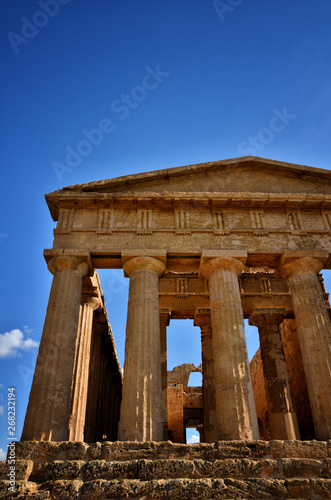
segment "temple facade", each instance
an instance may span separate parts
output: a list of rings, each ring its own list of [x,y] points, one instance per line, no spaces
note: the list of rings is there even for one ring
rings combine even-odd
[[[284,339],[290,344],[292,329],[296,336],[295,348],[299,352],[314,436],[321,441],[331,439],[331,329],[328,298],[319,275],[322,269],[331,269],[331,171],[253,157],[244,157],[144,173],[67,187],[45,196],[56,227],[53,248],[43,251],[48,268],[54,277],[22,436],[22,440],[75,441],[113,440],[134,441],[160,441],[168,439],[168,422],[175,416],[168,414],[168,395],[174,400],[176,385],[168,383],[166,337],[169,320],[191,318],[201,330],[202,370],[203,380],[202,393],[195,398],[195,418],[201,423],[199,431],[205,443],[223,440],[253,440],[267,438],[265,416],[267,410],[269,438],[285,440],[300,439],[296,402],[299,396],[292,397],[294,361],[284,345]],[[96,269],[121,269],[130,281],[129,291],[123,383]],[[252,381],[244,330],[244,318],[259,329],[260,349]],[[258,405],[264,408],[264,422],[257,413]],[[261,380],[264,397],[255,395]],[[190,409],[189,395],[185,408]]]

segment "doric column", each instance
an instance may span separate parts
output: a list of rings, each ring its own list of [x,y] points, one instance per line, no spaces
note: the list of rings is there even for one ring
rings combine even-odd
[[[200,273],[208,279],[209,284],[214,365],[215,392],[217,415],[218,439],[236,439],[241,440],[258,439],[259,435],[245,336],[242,306],[238,281],[238,277],[242,272],[247,256],[247,252],[204,250],[201,257]]]
[[[161,359],[161,368],[162,390],[162,404],[163,426],[163,440],[168,441],[168,412],[167,389],[167,334],[166,330],[168,325],[169,325],[171,313],[171,309],[164,308],[159,310],[160,322],[160,337]]]
[[[125,275],[130,277],[128,310],[126,334],[123,393],[120,416],[119,435],[119,440],[146,441],[163,441],[163,435],[161,362],[160,347],[159,294],[159,278],[165,271],[166,251],[131,250],[122,253],[123,268]]]
[[[280,324],[287,313],[286,309],[268,308],[255,308],[250,317],[250,323],[258,328],[260,340],[260,345],[268,409],[272,439],[285,440],[291,440],[300,439],[300,435],[295,411],[293,406],[289,381],[285,358],[279,328]]]
[[[318,251],[305,252],[295,251],[287,251],[282,254],[281,265],[281,271],[283,276],[288,278],[296,321],[298,335],[306,378],[316,437],[321,440],[331,439],[331,324],[317,275],[323,267],[323,263],[328,257],[328,251]]]
[[[69,437],[69,425],[71,406],[72,385],[75,362],[83,276],[93,272],[89,253],[81,250],[45,250],[44,255],[50,271],[54,274],[40,347],[23,430],[22,440],[66,441]]]
[[[93,312],[102,305],[101,298],[98,293],[98,287],[92,285],[89,277],[88,279],[89,283],[83,283],[82,298],[82,303],[80,309],[80,313],[77,342],[77,348],[73,380],[73,384],[71,408],[69,439],[71,441],[84,441],[84,430],[86,411],[90,359],[93,318]]]
[[[212,342],[212,334],[210,309],[204,308],[199,308],[195,310],[194,325],[200,327],[201,333],[202,365],[202,385],[203,397],[204,419],[204,441],[210,443],[218,441],[216,404],[215,397],[214,362],[214,358]]]

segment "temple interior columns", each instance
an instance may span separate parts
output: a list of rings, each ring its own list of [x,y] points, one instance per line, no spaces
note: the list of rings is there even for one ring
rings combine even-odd
[[[71,410],[71,394],[77,348],[77,334],[79,321],[82,287],[82,278],[92,270],[89,252],[77,250],[48,250],[44,253],[50,272],[54,275],[46,315],[28,407],[23,430],[22,440],[68,441],[69,437],[69,425]]]
[[[209,286],[214,364],[215,393],[217,416],[218,440],[236,439],[241,440],[258,439],[259,435],[245,336],[242,306],[238,281],[238,276],[242,273],[247,256],[246,252],[206,250],[202,252],[200,268],[200,273],[208,279]]]
[[[84,431],[86,411],[87,397],[89,378],[89,372],[93,316],[94,311],[101,306],[101,298],[98,296],[97,287],[93,287],[89,277],[88,279],[89,283],[83,284],[82,302],[80,310],[80,315],[77,340],[77,345],[72,393],[72,406],[70,420],[69,440],[76,441],[84,441]]]
[[[300,346],[306,378],[308,391],[316,435],[317,439],[326,440],[331,438],[331,324],[320,284],[317,275],[323,267],[323,263],[328,257],[328,251],[312,251],[308,252],[292,251],[285,251],[282,256],[281,263],[281,271],[284,277],[288,277],[293,304]]]
[[[144,251],[138,250],[134,251],[122,252],[123,269],[126,276],[130,277],[128,309],[126,334],[123,391],[123,397],[121,407],[119,429],[119,440],[148,441],[163,441],[162,392],[159,303],[159,278],[165,271],[166,251]]]
[[[293,405],[285,358],[279,329],[279,325],[287,313],[286,309],[268,308],[255,308],[250,317],[250,323],[258,328],[260,340],[260,345],[267,401],[270,423],[271,435],[272,439],[287,440],[296,439],[300,439],[299,430],[295,411]]]
[[[218,441],[218,436],[216,423],[217,419],[215,394],[214,381],[214,360],[212,340],[212,331],[211,324],[210,309],[206,308],[197,308],[195,312],[194,321],[194,325],[200,327],[201,333],[202,366],[202,372],[203,380],[202,384],[204,415],[204,441],[210,443]]]

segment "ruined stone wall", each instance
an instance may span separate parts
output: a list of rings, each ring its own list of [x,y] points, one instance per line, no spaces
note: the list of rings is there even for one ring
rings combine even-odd
[[[295,320],[292,319],[288,320],[284,320],[280,326],[280,330],[284,351],[292,394],[293,403],[296,410],[301,439],[306,440],[315,438],[314,428],[307,387],[306,380],[297,332]]]
[[[183,402],[184,398],[183,385],[175,382],[169,382],[168,385],[168,435],[170,440],[174,442],[181,443],[185,443],[184,428],[184,413]]]
[[[252,380],[255,403],[259,429],[261,439],[267,440],[271,439],[266,395],[265,386],[265,381],[263,371],[261,353],[259,348],[255,355],[251,360],[250,365]]]

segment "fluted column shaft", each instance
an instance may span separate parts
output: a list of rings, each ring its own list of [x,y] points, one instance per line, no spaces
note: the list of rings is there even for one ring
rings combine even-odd
[[[169,324],[171,313],[171,309],[160,309],[160,338],[161,360],[161,368],[162,390],[162,404],[163,426],[163,440],[168,441],[168,409],[167,386],[167,327]]]
[[[93,321],[93,313],[100,305],[100,301],[97,295],[93,293],[93,290],[88,291],[83,289],[82,302],[80,309],[80,315],[77,342],[77,349],[75,363],[75,367],[73,379],[72,403],[70,422],[69,440],[74,441],[84,441],[84,430],[86,413],[87,395],[89,379],[89,371],[91,348],[91,341]]]
[[[210,309],[205,309],[201,308],[195,310],[194,325],[199,326],[201,331],[202,366],[202,385],[203,397],[204,419],[204,438],[205,442],[212,443],[218,441],[217,422],[217,417],[215,395],[214,366],[214,358],[212,340],[212,331],[211,324]]]
[[[323,267],[322,262],[317,258],[304,257],[295,259],[288,262],[284,262],[281,268],[283,276],[287,277],[289,281],[299,340],[313,419],[317,439],[324,440],[331,439],[331,324],[317,275]]]
[[[123,268],[126,275],[130,277],[128,310],[126,334],[123,393],[120,416],[119,435],[119,440],[148,441],[163,441],[161,362],[160,348],[159,293],[159,278],[165,270],[165,264],[157,258],[140,256],[131,258],[124,263]]]
[[[300,435],[295,411],[293,406],[291,392],[285,358],[279,329],[279,325],[286,314],[286,309],[254,309],[250,318],[250,323],[258,327],[260,342],[261,355],[264,375],[271,434],[272,439],[285,440],[291,440],[300,439]]]
[[[201,267],[201,273],[208,278],[209,284],[214,364],[215,393],[218,425],[218,439],[237,439],[241,440],[258,439],[259,435],[251,378],[246,345],[242,307],[238,279],[243,269],[243,262],[237,258],[227,257],[216,257],[206,261]]]
[[[48,269],[54,274],[40,347],[22,435],[22,440],[66,441],[69,437],[69,425],[71,406],[72,385],[77,343],[77,336],[81,298],[82,284],[82,277],[89,272],[88,255],[81,257],[65,254],[55,256],[48,261]]]

